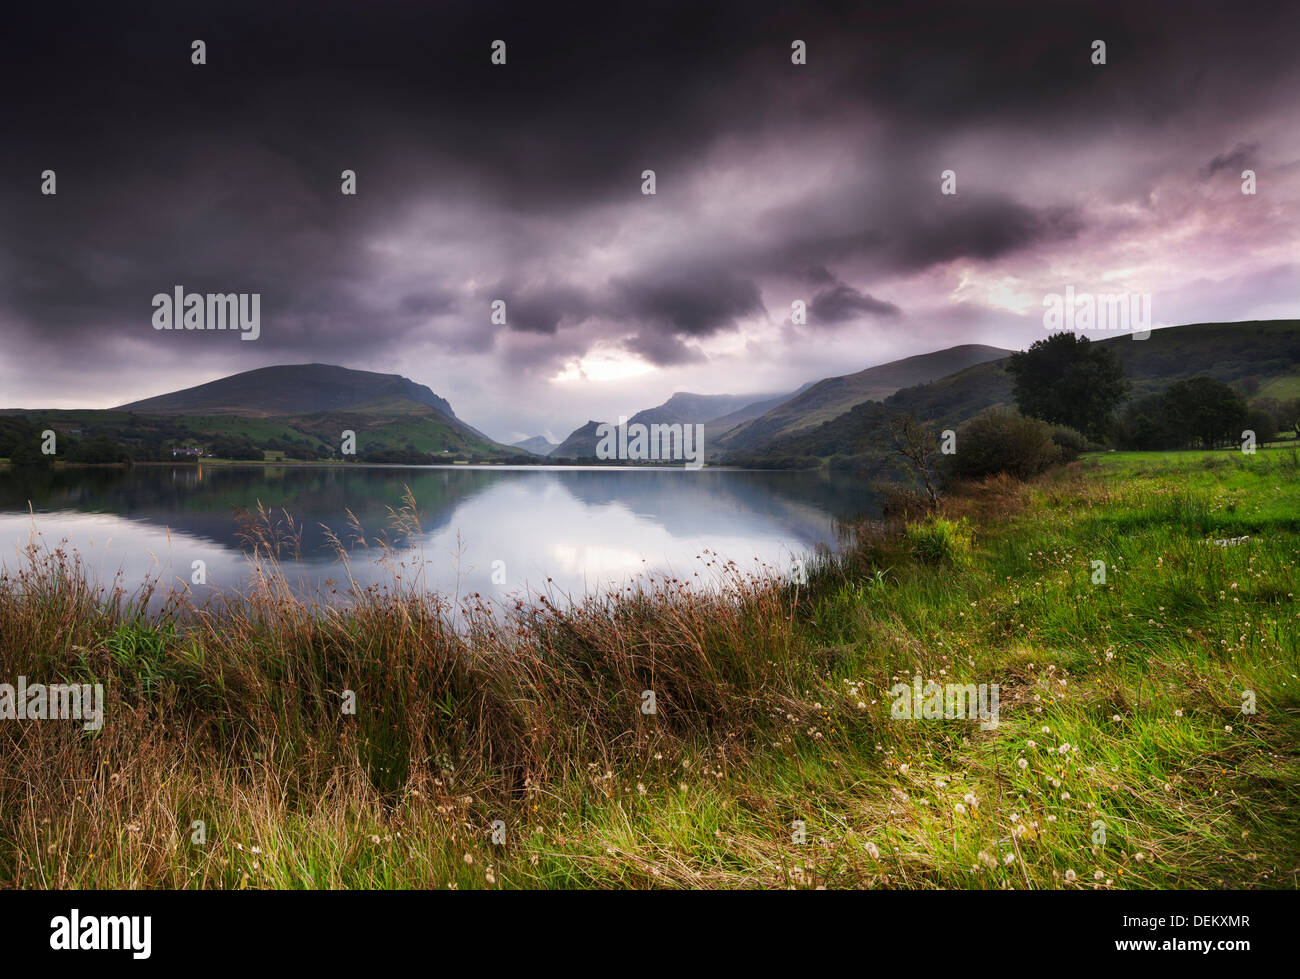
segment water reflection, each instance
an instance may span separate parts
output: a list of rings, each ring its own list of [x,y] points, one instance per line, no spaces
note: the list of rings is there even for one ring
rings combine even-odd
[[[866,488],[849,477],[823,474],[718,470],[503,467],[234,467],[210,466],[0,472],[0,563],[13,568],[18,550],[34,535],[51,547],[66,538],[105,582],[120,570],[129,588],[151,573],[166,582],[191,581],[193,562],[204,561],[208,589],[229,590],[246,582],[250,567],[238,514],[261,507],[277,516],[290,513],[298,531],[297,556],[283,562],[291,580],[308,592],[327,586],[341,571],[325,527],[349,543],[353,573],[362,585],[385,579],[392,571],[379,566],[377,549],[356,547],[349,525],[353,516],[370,542],[382,535],[418,554],[425,586],[448,594],[474,592],[500,597],[546,586],[574,597],[596,587],[625,584],[648,570],[669,570],[688,577],[702,571],[704,549],[745,564],[763,562],[784,567],[819,543],[835,543],[835,519],[870,513],[874,502]],[[408,539],[391,528],[391,512],[402,507],[407,486],[417,504],[422,532]]]

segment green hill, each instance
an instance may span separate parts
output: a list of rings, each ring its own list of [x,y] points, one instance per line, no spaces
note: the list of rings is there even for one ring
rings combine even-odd
[[[4,412],[9,441],[31,438],[30,432],[51,428],[59,434],[62,444],[74,446],[83,439],[106,438],[125,446],[136,459],[167,459],[176,445],[195,445],[219,456],[238,445],[245,452],[237,458],[256,457],[248,448],[305,459],[338,456],[344,430],[357,433],[357,458],[398,461],[429,461],[418,457],[496,458],[520,455],[519,451],[499,444],[455,416],[449,403],[427,387],[397,375],[352,370],[332,365],[311,364],[265,367],[107,410],[64,411],[11,409]]]
[[[710,449],[726,453],[743,453],[761,451],[763,446],[799,431],[809,429],[834,419],[858,404],[882,400],[902,388],[932,381],[973,365],[1006,357],[1011,351],[985,345],[971,344],[957,346],[872,367],[853,374],[825,379],[755,419],[736,427],[713,443]]]
[[[247,371],[181,390],[120,406],[116,410],[150,414],[235,414],[247,416],[299,415],[328,410],[381,406],[391,408],[417,404],[432,407],[454,418],[450,404],[427,387],[395,374],[383,374],[321,364],[271,366]]]
[[[1145,341],[1126,335],[1096,341],[1114,350],[1121,361],[1135,397],[1160,390],[1177,380],[1204,375],[1232,384],[1248,396],[1270,394],[1300,386],[1300,320],[1186,325],[1157,330]],[[949,429],[990,408],[1013,404],[1013,384],[1004,358],[978,364],[930,382],[903,388],[881,401],[861,404],[823,423],[751,443],[729,455],[733,461],[761,457],[852,455],[884,450],[883,420],[892,412],[902,411]]]

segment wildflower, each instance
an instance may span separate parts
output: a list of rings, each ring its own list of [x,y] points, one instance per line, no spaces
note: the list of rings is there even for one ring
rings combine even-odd
[[[965,815],[967,812],[965,805],[958,803],[954,805],[954,810],[957,815]]]
[[[869,841],[865,844],[865,848],[868,854],[875,860],[880,860],[880,853],[878,847],[874,842]]]
[[[1026,759],[1022,757],[1017,761],[1017,765],[1022,771],[1028,767],[1028,763]]]
[[[1076,881],[1077,876],[1075,871],[1072,869],[1070,869],[1065,872],[1065,880],[1072,883]]]

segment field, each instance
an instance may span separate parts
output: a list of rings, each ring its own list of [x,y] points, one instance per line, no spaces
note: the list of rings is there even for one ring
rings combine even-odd
[[[0,677],[106,683],[104,730],[58,721],[0,724],[0,887],[380,888],[413,887],[1293,888],[1300,882],[1300,469],[1293,448],[1247,454],[1241,452],[1104,454],[1055,470],[1027,485],[999,478],[952,493],[939,520],[861,527],[841,557],[822,557],[803,584],[719,563],[720,593],[669,580],[576,607],[518,608],[506,622],[471,604],[459,622],[396,566],[390,589],[362,594],[349,610],[304,606],[273,579],[226,611],[181,609],[149,618],[125,595],[102,597],[84,582],[73,555],[33,553],[22,574],[0,581]],[[891,688],[919,677],[941,683],[999,683],[999,723],[891,718]]]

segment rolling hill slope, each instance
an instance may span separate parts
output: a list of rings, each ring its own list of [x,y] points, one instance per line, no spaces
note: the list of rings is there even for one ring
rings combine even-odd
[[[323,364],[302,364],[264,367],[221,378],[204,384],[123,405],[114,410],[151,414],[235,414],[252,417],[282,415],[303,415],[321,411],[370,407],[382,409],[407,403],[426,405],[454,418],[450,404],[427,387],[395,374],[382,374]]]
[[[1010,351],[990,346],[970,344],[915,356],[865,369],[856,373],[822,380],[780,405],[722,435],[710,448],[726,453],[755,452],[766,444],[800,430],[813,427],[836,418],[856,405],[868,401],[880,401],[902,388],[938,379],[973,365],[996,360],[1009,355]]]
[[[427,387],[403,377],[320,364],[265,367],[103,411],[11,411],[33,421],[44,419],[58,432],[114,439],[144,459],[163,455],[167,445],[239,441],[274,451],[332,456],[339,452],[343,431],[357,433],[357,457],[395,454],[490,458],[519,455],[518,451],[502,446],[455,416],[449,403]]]
[[[640,411],[628,418],[628,424],[705,424],[705,445],[722,433],[786,400],[790,395],[703,395],[684,392],[677,392],[661,405]],[[549,454],[556,458],[594,458],[598,440],[596,432],[599,422],[590,421],[576,429],[557,447]]]
[[[1175,381],[1204,374],[1244,390],[1275,391],[1300,382],[1300,320],[1186,325],[1153,331],[1149,339],[1137,341],[1127,334],[1098,341],[1116,352],[1132,387],[1132,398],[1163,389]],[[1012,377],[1005,372],[1006,358],[978,364],[930,382],[901,389],[880,402],[867,402],[823,423],[757,441],[731,453],[732,458],[771,456],[825,456],[869,452],[884,445],[882,424],[891,411],[907,412],[922,420],[953,428],[989,408],[1014,404]]]

